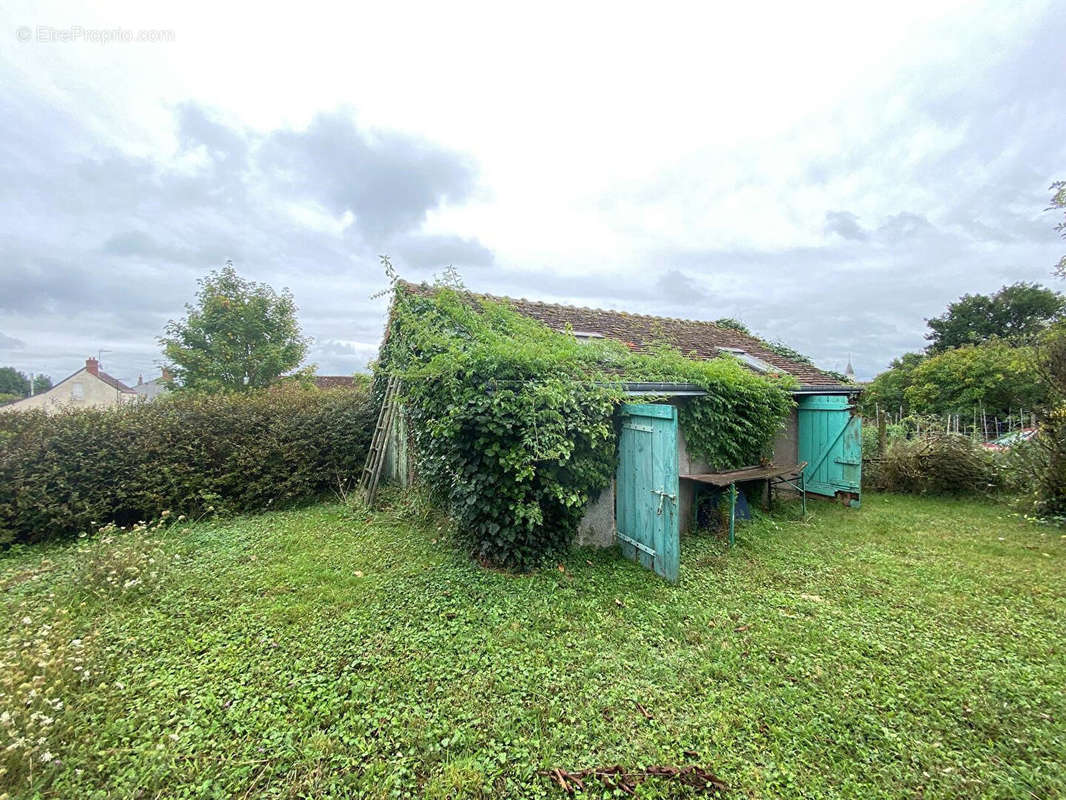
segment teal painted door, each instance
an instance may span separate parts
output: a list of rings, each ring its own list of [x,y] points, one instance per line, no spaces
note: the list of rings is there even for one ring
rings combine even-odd
[[[626,404],[621,407],[622,415],[616,485],[616,530],[622,553],[672,582],[677,582],[679,575],[678,465],[677,446],[677,410],[674,406],[657,404]]]
[[[798,416],[799,460],[807,462],[806,475],[806,488],[808,492],[834,497],[843,492],[852,506],[858,507],[861,487],[861,419],[855,412],[849,397],[832,395],[803,396],[799,399]]]

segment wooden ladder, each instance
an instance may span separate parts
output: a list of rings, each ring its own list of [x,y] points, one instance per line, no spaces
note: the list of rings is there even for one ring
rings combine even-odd
[[[366,462],[360,480],[359,487],[361,495],[368,506],[373,507],[384,463],[388,437],[394,421],[396,412],[396,395],[398,391],[399,379],[390,375]]]

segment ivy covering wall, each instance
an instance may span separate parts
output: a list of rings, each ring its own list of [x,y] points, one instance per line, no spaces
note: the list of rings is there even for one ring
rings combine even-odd
[[[625,400],[624,381],[663,381],[695,383],[709,392],[683,405],[679,420],[690,450],[720,470],[752,464],[769,453],[776,434],[792,406],[788,379],[760,377],[728,355],[711,361],[692,360],[664,344],[639,354],[610,339],[583,342],[516,313],[510,306],[442,285],[431,292],[414,292],[399,283],[395,291],[389,333],[378,364],[378,373],[401,377],[403,401],[411,422],[420,476],[456,522],[460,535],[473,553],[485,563],[521,570],[537,566],[546,556],[569,545],[588,502],[609,484],[615,470],[616,445],[615,410]]]

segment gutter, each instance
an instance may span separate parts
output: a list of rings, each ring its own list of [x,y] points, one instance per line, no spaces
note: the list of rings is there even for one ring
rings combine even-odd
[[[836,385],[825,386],[813,385],[802,385],[791,391],[792,396],[823,395],[833,395],[856,396],[862,392],[862,387],[842,385]]]
[[[698,385],[689,383],[657,382],[623,382],[623,388],[627,396],[635,396],[651,395],[658,396],[702,396],[708,393]]]
[[[623,388],[627,396],[702,396],[708,393],[697,384],[666,382],[623,382]],[[862,387],[839,385],[801,385],[789,392],[794,396],[825,395],[833,395],[854,396],[861,393]]]

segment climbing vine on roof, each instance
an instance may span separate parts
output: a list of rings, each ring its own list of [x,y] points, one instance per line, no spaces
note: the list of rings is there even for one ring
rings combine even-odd
[[[624,381],[664,381],[696,383],[709,393],[684,404],[679,419],[690,449],[718,468],[743,467],[766,454],[792,403],[784,381],[755,375],[730,357],[698,362],[664,346],[640,354],[613,340],[582,341],[519,314],[506,304],[467,293],[453,283],[426,290],[395,283],[389,331],[376,369],[402,378],[401,394],[413,434],[419,476],[452,517],[465,544],[484,563],[520,570],[536,567],[548,555],[567,547],[590,500],[609,485],[615,470],[616,439],[615,410],[625,400]]]

